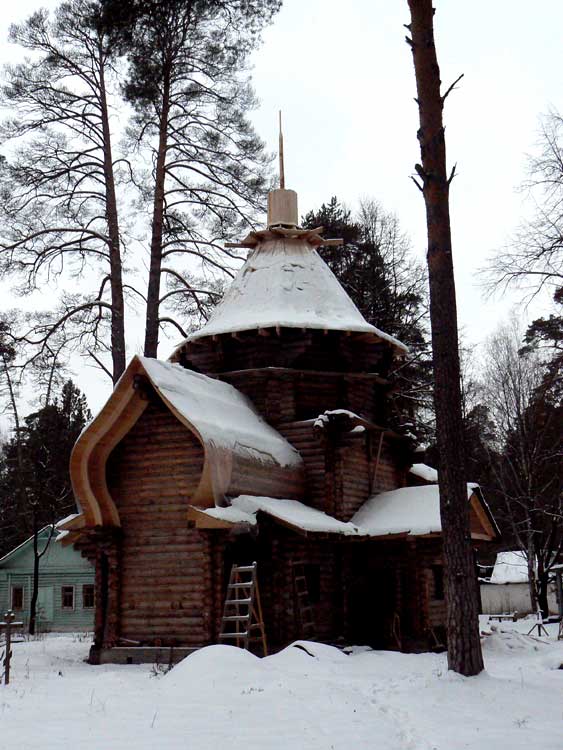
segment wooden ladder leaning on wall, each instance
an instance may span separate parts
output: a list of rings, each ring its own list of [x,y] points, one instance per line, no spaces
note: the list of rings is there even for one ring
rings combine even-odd
[[[291,562],[295,601],[295,607],[300,627],[300,633],[302,638],[307,640],[316,638],[316,627],[314,619],[314,611],[310,601],[309,589],[305,572],[305,563],[301,560],[294,560]]]
[[[236,646],[249,650],[251,642],[261,642],[263,655],[267,655],[267,646],[257,575],[257,563],[253,561],[251,565],[232,565],[224,606],[219,643],[234,642]]]

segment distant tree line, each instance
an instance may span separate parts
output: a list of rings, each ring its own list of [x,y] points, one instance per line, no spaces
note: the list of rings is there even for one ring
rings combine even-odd
[[[0,557],[28,538],[32,539],[34,565],[31,590],[29,632],[34,634],[36,625],[36,613],[40,575],[40,560],[46,554],[55,534],[54,525],[65,516],[77,511],[69,474],[69,461],[73,445],[91,416],[85,398],[69,379],[63,385],[59,393],[41,407],[22,419],[19,415],[16,400],[12,404],[15,429],[7,442],[0,447]],[[40,532],[46,526],[50,526],[50,533],[45,541],[40,541]]]

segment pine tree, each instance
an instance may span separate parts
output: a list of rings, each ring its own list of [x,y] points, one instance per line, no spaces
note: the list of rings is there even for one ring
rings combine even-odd
[[[20,290],[29,294],[48,286],[68,284],[60,305],[41,318],[31,338],[42,355],[62,331],[68,344],[72,341],[83,348],[116,383],[125,368],[124,297],[121,239],[117,200],[118,161],[113,154],[109,101],[116,92],[114,49],[100,19],[99,3],[88,0],[71,0],[62,3],[51,16],[45,9],[33,13],[25,22],[11,27],[9,39],[30,54],[21,64],[5,66],[0,101],[8,114],[1,124],[2,140],[10,144],[9,158],[0,162],[0,187],[3,209],[0,219],[0,271],[20,280]],[[111,366],[102,362],[107,351],[111,357]],[[110,346],[106,340],[106,327],[109,331]]]
[[[220,240],[240,234],[263,204],[268,160],[247,116],[254,103],[253,93],[243,75],[247,57],[257,42],[260,31],[281,5],[278,0],[102,0],[105,26],[114,30],[116,40],[129,62],[129,74],[124,87],[125,97],[134,106],[135,114],[130,130],[131,142],[149,155],[154,170],[144,192],[152,202],[149,278],[146,297],[145,356],[156,357],[161,324],[174,322],[160,311],[161,304],[171,293],[186,294],[186,289],[170,289],[164,298],[161,293],[162,278],[178,273],[169,265],[175,260],[197,258],[205,268],[224,270],[229,267],[229,257],[219,245]]]
[[[414,166],[420,182],[415,180],[424,197],[427,223],[431,329],[434,370],[434,397],[437,439],[440,453],[439,478],[447,612],[448,663],[451,669],[467,676],[478,674],[484,667],[479,637],[478,600],[471,540],[467,489],[461,469],[464,465],[462,408],[456,302],[449,206],[449,188],[456,168],[448,175],[446,163],[446,146],[443,113],[444,102],[455,84],[442,93],[434,36],[434,9],[431,0],[408,0],[411,22],[407,27],[410,34],[407,39],[413,55],[419,114],[418,138],[422,163]]]

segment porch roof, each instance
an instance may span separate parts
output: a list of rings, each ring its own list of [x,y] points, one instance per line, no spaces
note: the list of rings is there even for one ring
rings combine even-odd
[[[409,536],[425,536],[441,534],[442,528],[440,509],[439,486],[435,484],[411,487],[406,487],[374,495],[357,511],[350,521],[368,535],[379,538],[405,534]],[[471,509],[481,530],[476,532],[472,530],[472,538],[491,540],[498,536],[498,529],[482,496],[479,486],[473,483],[467,483],[467,496]]]
[[[278,522],[301,533],[337,534],[347,536],[363,536],[364,532],[352,523],[340,521],[325,513],[295,500],[243,495],[232,499],[230,506],[203,509],[191,505],[188,516],[198,528],[228,528],[235,525],[242,524],[253,526],[257,524],[257,514],[260,512],[270,516]]]
[[[341,521],[317,509],[296,500],[244,495],[232,498],[228,507],[203,508],[190,506],[187,517],[198,528],[231,528],[239,525],[256,526],[258,513],[264,513],[279,523],[303,534],[341,535],[350,538],[403,538],[417,536],[432,536],[441,534],[442,528],[440,516],[439,491],[438,485],[417,487],[407,487],[379,494],[370,498],[348,522]],[[467,491],[472,513],[478,529],[472,531],[472,538],[490,540],[497,536],[495,526],[490,521],[477,484],[467,484]]]

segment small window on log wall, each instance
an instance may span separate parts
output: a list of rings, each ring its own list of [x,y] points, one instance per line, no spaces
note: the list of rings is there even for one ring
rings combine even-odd
[[[11,610],[22,610],[24,606],[24,590],[22,586],[13,586],[11,592]]]
[[[434,587],[433,596],[434,600],[444,600],[444,582],[443,565],[433,565],[431,569],[433,577],[433,589]]]
[[[309,600],[311,604],[316,604],[320,602],[320,565],[316,564],[307,564],[304,566],[304,570],[309,596]]]
[[[61,587],[61,605],[63,609],[74,609],[74,586],[68,585]]]
[[[82,606],[86,609],[93,608],[95,603],[94,596],[94,584],[84,584],[82,591]]]

